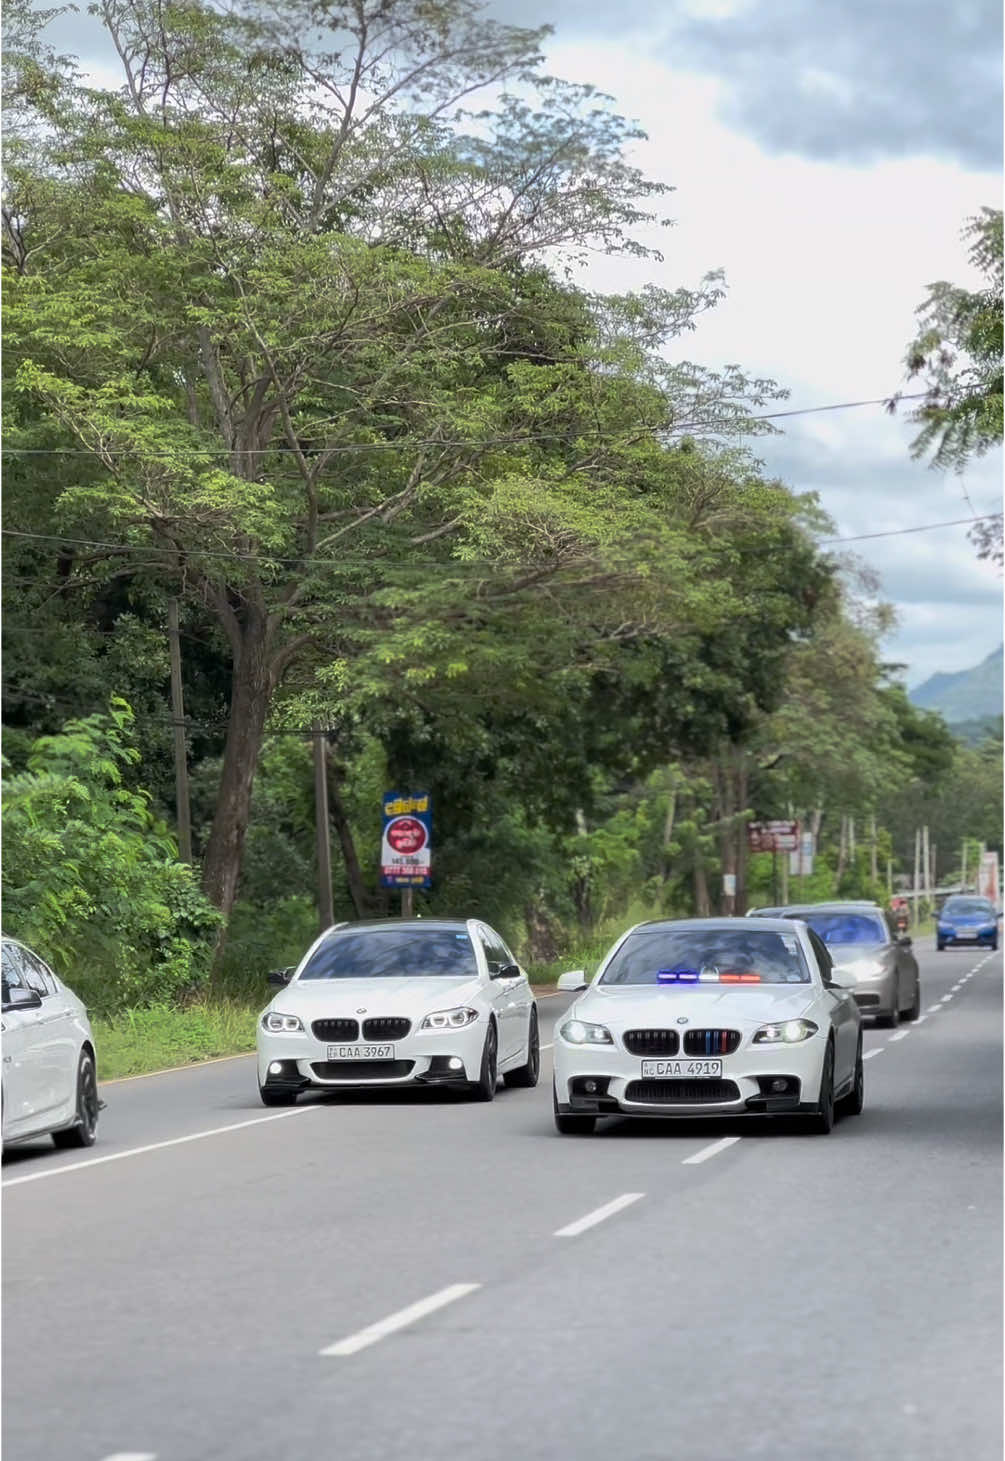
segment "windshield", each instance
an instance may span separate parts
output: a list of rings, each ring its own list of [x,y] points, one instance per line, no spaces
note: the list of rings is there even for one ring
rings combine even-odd
[[[421,977],[434,976],[475,978],[478,972],[474,948],[467,932],[456,928],[400,928],[391,927],[344,932],[335,935],[315,952],[299,977],[299,981],[391,977]]]
[[[725,984],[753,986],[759,984],[809,983],[811,978],[795,935],[742,928],[656,928],[636,930],[624,941],[601,976],[600,984],[649,985]]]
[[[948,899],[943,906],[942,913],[950,915],[961,915],[990,918],[994,916],[992,906],[988,900],[977,898],[969,898],[957,897]]]
[[[874,944],[887,942],[887,930],[885,922],[878,917],[860,913],[826,912],[817,913],[807,910],[796,915],[810,927],[827,945]]]

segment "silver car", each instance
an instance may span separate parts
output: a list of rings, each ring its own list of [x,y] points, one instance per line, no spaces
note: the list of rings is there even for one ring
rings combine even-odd
[[[868,903],[833,902],[811,905],[791,905],[778,909],[776,915],[804,920],[824,943],[834,965],[834,979],[853,993],[862,1015],[886,1027],[894,1027],[902,1020],[916,1020],[921,1010],[920,975],[910,936],[898,936],[892,932],[881,907]]]

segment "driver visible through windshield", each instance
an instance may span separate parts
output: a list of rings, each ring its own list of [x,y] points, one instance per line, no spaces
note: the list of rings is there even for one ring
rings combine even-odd
[[[634,931],[618,949],[600,979],[600,984],[669,986],[695,984],[753,986],[760,984],[810,983],[810,975],[796,935],[749,929],[717,929],[649,928]]]
[[[299,977],[299,981],[392,977],[477,977],[478,970],[474,948],[467,932],[460,928],[384,928],[338,933],[317,949]]]
[[[855,944],[874,945],[887,943],[887,927],[880,918],[856,913],[814,913],[810,911],[803,911],[789,916],[796,917],[803,921],[828,945],[850,945]]]

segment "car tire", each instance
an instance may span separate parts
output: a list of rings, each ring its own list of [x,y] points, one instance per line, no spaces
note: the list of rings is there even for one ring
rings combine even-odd
[[[522,1088],[527,1089],[536,1087],[539,1078],[540,1062],[540,1046],[537,1011],[532,1008],[529,1023],[527,1061],[524,1065],[504,1074],[505,1085],[510,1088]]]
[[[992,952],[997,952],[999,945],[998,939],[996,937],[992,942],[990,946]]]
[[[51,1133],[56,1147],[61,1149],[90,1147],[95,1144],[99,1109],[100,1110],[94,1057],[85,1049],[79,1057],[76,1090],[76,1121],[73,1126]]]
[[[914,1000],[909,1010],[903,1012],[901,1018],[906,1022],[912,1022],[918,1019],[921,1012],[922,999],[920,985],[920,976],[916,982],[916,990]]]
[[[808,1128],[811,1133],[819,1135],[830,1134],[834,1123],[835,1111],[834,1086],[834,1052],[833,1045],[829,1043],[826,1052],[822,1071],[817,1113],[808,1118]]]
[[[945,951],[946,944],[942,941],[937,941],[937,946],[936,944],[937,951],[941,952]]]
[[[553,1110],[555,1127],[559,1134],[573,1136],[585,1136],[593,1133],[596,1125],[596,1116],[564,1113],[559,1111],[556,1091],[553,1084]]]
[[[498,1044],[496,1027],[494,1021],[490,1021],[486,1035],[483,1049],[479,1079],[469,1087],[472,1099],[487,1102],[492,1101],[495,1097],[498,1074]]]
[[[854,1078],[852,1089],[838,1104],[836,1108],[837,1112],[841,1117],[860,1115],[864,1106],[864,1063],[862,1039],[860,1034],[857,1050]]]
[[[263,1105],[270,1107],[286,1107],[294,1105],[297,1100],[298,1092],[259,1085],[260,1097]]]

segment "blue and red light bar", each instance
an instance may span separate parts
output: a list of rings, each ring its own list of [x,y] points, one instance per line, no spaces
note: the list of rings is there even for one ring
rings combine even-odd
[[[704,983],[753,984],[762,982],[762,978],[759,974],[739,971],[707,972],[682,967],[671,969],[662,969],[657,971],[657,984],[689,984]]]

